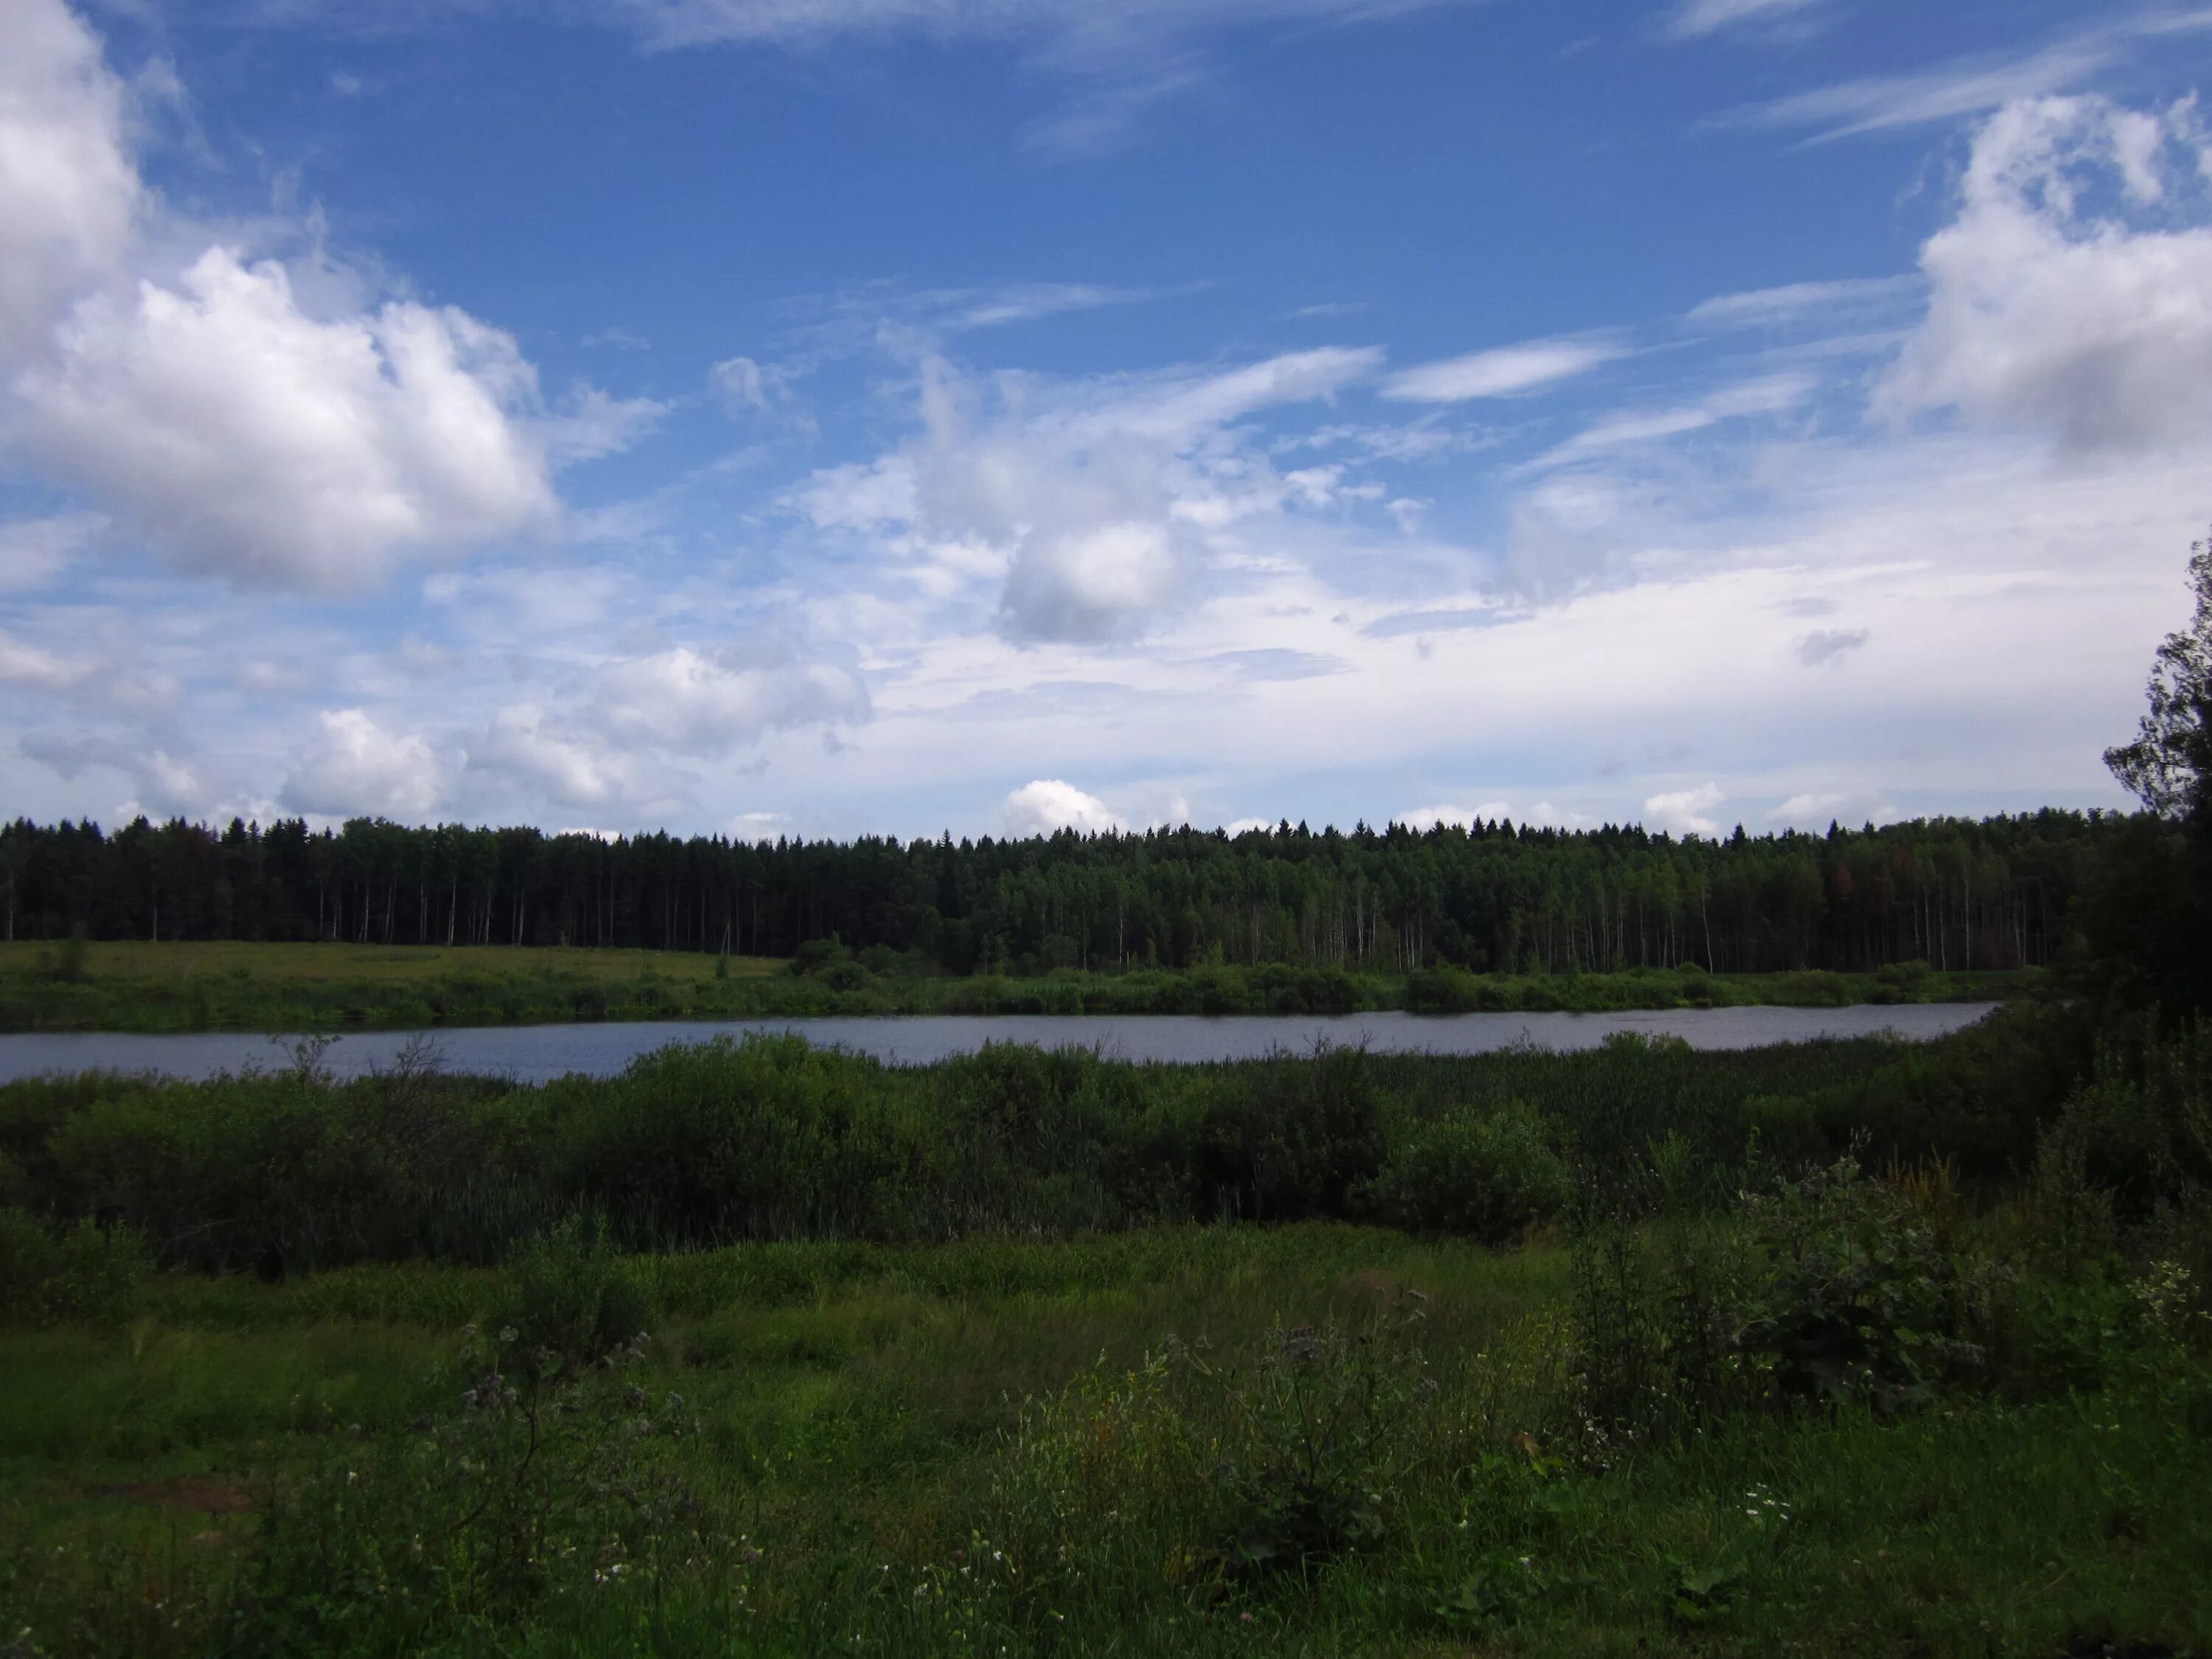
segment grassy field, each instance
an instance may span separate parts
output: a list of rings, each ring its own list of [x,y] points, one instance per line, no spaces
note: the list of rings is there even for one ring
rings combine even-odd
[[[2037,982],[2038,973],[1938,973],[1915,965],[1869,975],[1815,973],[1716,976],[1692,970],[1540,976],[1474,975],[1448,969],[1410,975],[1276,967],[1146,970],[1115,975],[1060,972],[1045,979],[915,977],[872,969],[855,959],[825,961],[799,975],[784,961],[680,952],[499,947],[391,947],[332,943],[15,943],[0,945],[0,1030],[328,1030],[550,1022],[907,1013],[1323,1013],[1382,1010],[1531,1012],[1775,1004],[1820,1006],[1868,1002],[1996,1000]]]
[[[2092,1385],[2015,1401],[1977,1398],[1886,1421],[1863,1406],[1811,1415],[1748,1414],[1624,1457],[1571,1423],[1571,1254],[1544,1244],[1511,1252],[1312,1224],[1282,1230],[1164,1231],[1072,1245],[983,1242],[909,1251],[769,1244],[643,1262],[656,1328],[610,1400],[583,1392],[571,1417],[581,1434],[522,1496],[531,1542],[453,1537],[489,1482],[516,1482],[520,1451],[466,1421],[463,1325],[515,1316],[517,1287],[500,1272],[365,1267],[285,1286],[171,1279],[152,1286],[125,1326],[15,1336],[0,1377],[0,1601],[21,1652],[1015,1653],[2154,1655],[2207,1650],[2212,1628],[2201,1574],[2212,1550],[2203,1370],[2112,1354]],[[1240,1493],[1224,1458],[1302,1464],[1301,1424],[1269,1390],[1302,1328],[1370,1334],[1413,1307],[1419,1323],[1304,1360],[1322,1480],[1348,1475],[1357,1542],[1297,1565],[1258,1553],[1301,1518]],[[597,1437],[652,1449],[637,1462],[684,1485],[658,1526],[589,1502]],[[1172,1339],[1206,1345],[1210,1373],[1165,1356]],[[1348,1401],[1373,1385],[1393,1418],[1365,1418]],[[448,1434],[483,1460],[424,1458]]]
[[[2212,1037],[2091,1030],[2069,1010],[2020,1008],[1925,1049],[1869,1041],[1713,1054],[1626,1040],[1590,1054],[1315,1057],[1200,1067],[1136,1066],[1011,1048],[903,1073],[783,1039],[663,1052],[618,1079],[528,1087],[404,1072],[346,1085],[301,1071],[185,1085],[100,1077],[0,1086],[0,1628],[19,1656],[169,1655],[1603,1655],[2170,1656],[2212,1652]]]

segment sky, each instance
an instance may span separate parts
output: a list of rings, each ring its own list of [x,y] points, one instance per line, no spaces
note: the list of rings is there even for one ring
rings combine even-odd
[[[2154,647],[2188,616],[2185,561],[2212,516],[2211,8],[2035,0],[0,0],[0,812],[38,818],[356,817],[772,838],[1498,818],[1705,834],[2124,802],[2100,756],[2132,734]]]

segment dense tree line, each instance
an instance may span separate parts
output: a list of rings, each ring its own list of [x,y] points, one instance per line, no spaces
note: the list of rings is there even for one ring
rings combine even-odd
[[[565,945],[786,955],[833,935],[850,948],[953,973],[1277,963],[1401,971],[1445,963],[1486,971],[1559,972],[1700,964],[1718,971],[1856,970],[1919,958],[1948,969],[2047,964],[2061,947],[2070,908],[2153,818],[2047,810],[1980,822],[1940,818],[1855,830],[1680,839],[1630,826],[1573,832],[1514,824],[1313,830],[1288,823],[1236,836],[1188,829],[1024,839],[748,842],[657,834],[621,838],[356,819],[332,831],[290,819],[267,825],[135,822],[110,834],[90,822],[0,828],[0,888],[8,938],[18,938],[325,939],[373,944]]]

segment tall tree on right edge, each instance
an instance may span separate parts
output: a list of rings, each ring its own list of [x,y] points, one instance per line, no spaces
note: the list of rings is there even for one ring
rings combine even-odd
[[[2134,742],[2107,750],[2103,759],[2113,774],[2148,808],[2083,908],[2082,923],[2090,981],[2105,997],[2130,1006],[2156,1006],[2169,1020],[2212,1006],[2212,538],[2193,546],[2189,568],[2195,606],[2189,627],[2169,635],[2156,652],[2147,689],[2148,705]]]

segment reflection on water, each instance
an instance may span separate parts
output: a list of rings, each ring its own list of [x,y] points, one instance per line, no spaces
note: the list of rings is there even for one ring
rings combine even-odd
[[[911,1017],[547,1025],[443,1030],[430,1032],[446,1070],[541,1082],[566,1073],[612,1074],[638,1054],[674,1042],[696,1042],[748,1030],[786,1030],[899,1064],[925,1064],[997,1042],[1095,1048],[1112,1059],[1190,1063],[1257,1057],[1278,1048],[1307,1049],[1321,1040],[1398,1052],[1481,1053],[1525,1041],[1559,1050],[1590,1048],[1616,1030],[1680,1036],[1698,1048],[1722,1049],[1888,1032],[1906,1039],[1929,1040],[1980,1019],[1994,1004],[1943,1004],[1817,1009],[1765,1007],[1593,1013],[1419,1015],[1395,1012],[1334,1016],[1100,1016]],[[288,1063],[288,1054],[268,1036],[227,1032],[167,1036],[34,1033],[0,1036],[0,1080],[97,1068],[198,1077],[253,1065],[273,1068]],[[325,1061],[342,1076],[389,1064],[413,1033],[388,1031],[349,1035],[331,1047]]]

